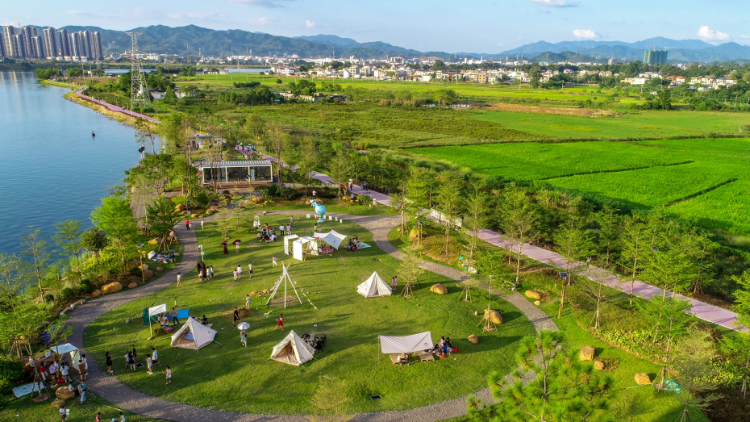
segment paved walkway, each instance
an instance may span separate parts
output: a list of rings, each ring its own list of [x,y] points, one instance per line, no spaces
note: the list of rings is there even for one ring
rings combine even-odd
[[[87,96],[82,93],[88,87],[84,86],[82,88],[75,92],[75,95],[83,99],[97,104],[105,107],[113,112],[121,113],[127,115],[131,117],[140,118],[150,121],[157,124],[162,124],[159,120],[153,118],[115,105],[110,104],[110,103]]]
[[[87,384],[92,390],[109,402],[135,413],[149,417],[182,422],[259,422],[263,421],[286,422],[298,422],[309,421],[306,417],[295,415],[256,415],[212,410],[171,402],[141,393],[120,382],[117,378],[106,374],[90,358],[89,363],[90,376]],[[154,281],[138,288],[96,298],[79,307],[69,314],[73,332],[69,339],[72,344],[79,345],[84,353],[83,342],[85,327],[105,313],[139,298],[160,291],[173,283],[177,272],[188,273],[194,269],[198,259],[197,243],[194,231],[187,231],[181,223],[174,228],[182,241],[183,249],[182,260],[178,267]],[[395,421],[428,422],[460,416],[466,414],[466,397],[409,410],[356,415],[352,421]],[[404,255],[387,240],[387,233],[400,223],[400,216],[352,216],[333,213],[332,215],[360,225],[372,232],[376,245],[394,258],[401,259]],[[537,330],[546,329],[558,330],[553,321],[518,293],[502,297],[521,310],[534,325]],[[461,271],[442,265],[424,261],[422,265],[425,269],[462,282],[466,278]],[[490,390],[486,388],[475,394],[484,400],[491,400]],[[272,214],[307,214],[306,209],[305,210],[273,211]],[[163,357],[168,351],[160,351]]]

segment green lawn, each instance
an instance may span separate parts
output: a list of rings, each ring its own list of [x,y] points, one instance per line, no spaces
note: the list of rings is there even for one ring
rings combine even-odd
[[[506,303],[494,299],[492,307],[502,309],[507,320],[498,333],[482,334],[475,313],[487,306],[478,291],[473,304],[457,301],[460,290],[452,280],[426,272],[412,301],[396,296],[377,299],[365,299],[356,293],[356,286],[375,270],[387,281],[396,274],[399,262],[374,247],[354,253],[344,251],[311,259],[303,263],[287,260],[281,243],[265,244],[246,241],[240,254],[224,257],[219,246],[221,236],[213,223],[196,232],[206,251],[206,263],[215,267],[217,277],[200,285],[193,274],[185,276],[186,284],[181,288],[171,287],[105,314],[86,329],[84,341],[88,352],[101,364],[105,350],[115,353],[118,379],[138,390],[165,399],[203,407],[253,413],[308,414],[312,411],[310,401],[322,374],[346,381],[346,394],[353,399],[345,411],[352,413],[413,408],[463,396],[486,387],[486,375],[492,370],[511,371],[517,340],[533,333],[533,327],[522,314]],[[170,349],[165,334],[148,342],[149,329],[136,322],[127,326],[121,322],[128,318],[139,322],[142,308],[165,303],[171,306],[175,301],[196,316],[206,315],[219,333],[215,343],[199,351]],[[241,347],[238,330],[231,323],[231,309],[243,305],[246,292],[271,288],[281,269],[271,267],[272,254],[292,263],[290,273],[300,289],[304,289],[318,310],[306,302],[286,309],[264,307],[258,298],[254,298],[252,314],[247,320],[251,325],[248,348]],[[435,341],[442,335],[451,337],[461,352],[449,359],[395,368],[387,357],[378,353],[377,334],[405,335],[431,330]],[[328,343],[316,360],[299,368],[268,360],[272,347],[288,333],[274,332],[275,319],[283,311],[287,327],[301,333],[328,334]],[[153,345],[159,350],[161,363],[172,366],[174,382],[164,387],[163,367],[152,377],[143,370],[133,373],[125,372],[120,357],[134,341],[143,355]],[[332,228],[371,243],[371,234],[361,227],[347,223],[326,223],[326,229]],[[233,282],[230,270],[239,263],[246,269],[249,261],[255,264],[256,276]],[[450,294],[442,296],[428,292],[428,286],[437,282],[447,284]],[[231,232],[229,237],[250,240],[247,229],[251,224],[249,218],[241,223],[245,229]],[[308,233],[314,220],[296,219],[296,234]],[[262,217],[263,222],[275,224],[288,221],[288,217]],[[471,334],[480,334],[481,344],[474,346],[465,339]],[[383,400],[371,401],[368,396],[379,393]],[[263,316],[272,310],[269,319]]]
[[[0,422],[60,422],[59,410],[50,406],[51,401],[47,400],[40,403],[30,403],[29,396],[12,401],[0,409]],[[67,406],[70,410],[70,416],[67,422],[94,422],[97,412],[101,412],[102,420],[108,422],[113,418],[119,418],[120,409],[89,391],[85,394],[87,399],[82,405],[78,398],[67,401]],[[128,411],[122,411],[128,422],[167,422],[160,419],[155,419],[135,414]]]

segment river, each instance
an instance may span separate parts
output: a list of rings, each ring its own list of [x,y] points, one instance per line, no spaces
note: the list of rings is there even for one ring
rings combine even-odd
[[[0,155],[2,159],[0,191],[2,230],[0,238],[0,252],[20,253],[19,237],[29,232],[32,225],[41,230],[43,237],[49,239],[54,233],[54,224],[65,219],[80,219],[85,227],[91,227],[90,212],[100,204],[100,198],[108,195],[106,187],[123,182],[124,172],[139,162],[138,144],[132,128],[63,98],[68,89],[40,85],[32,72],[0,72]],[[152,150],[149,142],[147,151]]]

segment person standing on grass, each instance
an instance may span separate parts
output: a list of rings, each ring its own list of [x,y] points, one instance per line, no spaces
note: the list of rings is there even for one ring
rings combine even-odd
[[[248,293],[246,296],[246,305],[248,309],[249,311],[251,307],[251,300],[252,300],[250,295]]]
[[[235,282],[237,279],[237,273],[236,269],[234,270],[233,271],[233,275]]]
[[[238,254],[240,250],[240,242],[236,242],[235,245],[236,254]]]
[[[186,231],[187,229],[189,232],[190,228],[190,224],[189,220],[185,220]]]
[[[254,269],[252,262],[251,261],[248,265],[249,278],[252,278]]]
[[[101,412],[97,412],[95,422],[102,422],[101,419]]]
[[[181,274],[179,271],[176,277],[177,281],[176,283],[176,287],[181,287]]]
[[[78,389],[80,397],[80,403],[83,403],[85,400],[86,387],[85,383],[81,383],[83,384],[79,384]]]
[[[67,364],[65,363],[63,363],[61,369],[62,376],[63,380],[67,382],[69,379],[69,368]]]
[[[285,227],[282,223],[279,227],[280,232],[283,236],[285,233]]]
[[[170,315],[172,319],[173,326],[179,326],[178,313],[174,306],[171,312],[170,311]],[[135,348],[133,346],[133,349],[134,351],[135,352]],[[135,357],[135,353],[134,354],[134,358]]]
[[[283,321],[283,314],[280,314],[280,315],[278,319],[277,325],[274,329],[275,332],[278,327],[281,327],[282,331],[285,331]]]
[[[213,279],[214,277],[214,271],[213,266],[210,266],[209,269],[209,279]]]
[[[247,347],[247,334],[246,330],[241,330],[241,343],[245,346],[243,347]]]
[[[237,268],[238,279],[242,279],[242,269],[241,265],[238,265]]]
[[[148,374],[151,375],[153,374],[153,364],[152,360],[150,356],[147,356],[146,360],[147,362]]]
[[[294,225],[294,219],[292,215],[290,218],[290,225],[293,229]]]
[[[273,255],[272,258],[272,263],[273,267],[277,267],[278,266],[277,261],[277,259],[275,255]]]
[[[113,374],[112,365],[112,360],[109,351],[108,351],[104,353],[106,354],[105,355],[107,370],[108,373]]]
[[[131,371],[135,372],[136,371],[135,360],[132,355],[128,351],[128,364],[131,370]]]
[[[158,354],[154,347],[152,347],[152,363],[157,363],[161,368],[161,365],[158,360]]]
[[[240,319],[239,315],[239,311],[237,307],[235,307],[235,309],[233,313],[233,323],[236,324]]]
[[[67,420],[67,412],[65,407],[64,405],[60,407],[59,412],[61,417],[61,421],[64,422],[68,421]]]
[[[166,369],[166,379],[167,381],[165,385],[167,385],[171,383],[172,374],[170,366],[167,366]]]
[[[135,344],[131,344],[131,355],[136,362],[137,362],[137,354],[136,349],[134,345]]]
[[[119,416],[120,418],[119,422],[126,422],[125,415],[124,417],[123,412],[119,412]]]
[[[223,244],[223,253],[224,255],[228,255],[229,254],[227,245],[225,244],[227,243]]]
[[[394,276],[392,279],[392,288],[393,290],[397,289],[398,285],[397,278],[397,276]]]

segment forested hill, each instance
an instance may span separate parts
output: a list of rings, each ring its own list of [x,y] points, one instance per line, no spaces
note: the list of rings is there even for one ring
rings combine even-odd
[[[291,55],[296,54],[302,57],[330,57],[335,51],[336,57],[379,58],[390,56],[413,56],[431,55],[447,58],[453,55],[445,53],[425,53],[380,42],[359,43],[348,39],[343,44],[337,36],[321,36],[293,38],[240,30],[217,31],[192,25],[181,27],[170,27],[158,25],[132,29],[143,34],[139,36],[139,48],[147,52],[198,56],[199,50],[205,56],[247,55],[252,50],[252,55]],[[130,48],[130,37],[123,31],[115,31],[94,27],[67,26],[68,31],[88,30],[101,32],[105,54],[122,52]]]

